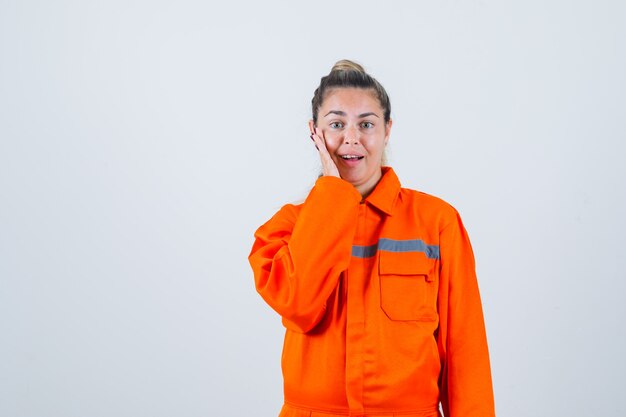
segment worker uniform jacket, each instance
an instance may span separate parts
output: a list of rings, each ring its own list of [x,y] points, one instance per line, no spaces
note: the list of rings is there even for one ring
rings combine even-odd
[[[365,200],[351,184],[337,177],[320,177],[302,205],[284,205],[267,223],[257,230],[249,260],[254,272],[256,289],[267,303],[280,314],[286,330],[282,359],[285,402],[280,417],[323,416],[439,416],[439,403],[446,417],[495,417],[488,350],[473,254],[468,237],[456,210],[444,201],[421,192],[403,188],[392,168],[383,167],[383,177]]]

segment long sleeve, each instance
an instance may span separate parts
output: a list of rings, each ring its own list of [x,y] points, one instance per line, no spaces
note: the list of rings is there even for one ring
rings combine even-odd
[[[341,272],[347,269],[350,261],[353,237],[355,233],[358,206],[361,196],[351,184],[337,177],[320,177],[300,209],[288,204],[255,232],[255,240],[249,258],[254,274],[256,289],[266,302],[283,317],[283,322],[288,329],[304,333],[312,329],[323,317],[326,307],[326,301],[336,286]]]
[[[480,295],[475,270],[475,262],[469,239],[459,216],[455,211],[456,218],[443,229],[440,236],[440,245],[441,257],[439,306],[440,322],[438,337],[438,344],[443,366],[441,378],[441,402],[446,417],[495,417],[495,410],[488,349]]]

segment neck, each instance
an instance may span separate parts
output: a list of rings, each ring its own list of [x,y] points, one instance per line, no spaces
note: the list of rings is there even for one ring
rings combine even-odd
[[[363,200],[368,197],[375,188],[378,183],[382,177],[382,169],[379,169],[374,175],[365,182],[354,186],[361,195]]]

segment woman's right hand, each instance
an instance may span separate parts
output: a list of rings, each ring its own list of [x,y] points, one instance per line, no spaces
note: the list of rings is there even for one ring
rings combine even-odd
[[[338,169],[335,163],[331,157],[328,151],[325,143],[325,139],[323,136],[323,132],[316,127],[310,137],[314,142],[319,152],[320,158],[321,159],[323,175],[326,176],[331,176],[340,177]]]

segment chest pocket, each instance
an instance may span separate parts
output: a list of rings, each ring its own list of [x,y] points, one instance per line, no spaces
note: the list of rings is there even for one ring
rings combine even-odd
[[[396,321],[433,321],[437,319],[437,309],[436,305],[438,285],[436,265],[436,260],[427,258],[423,252],[395,252],[379,251],[379,258],[380,300],[381,308],[389,319]]]

